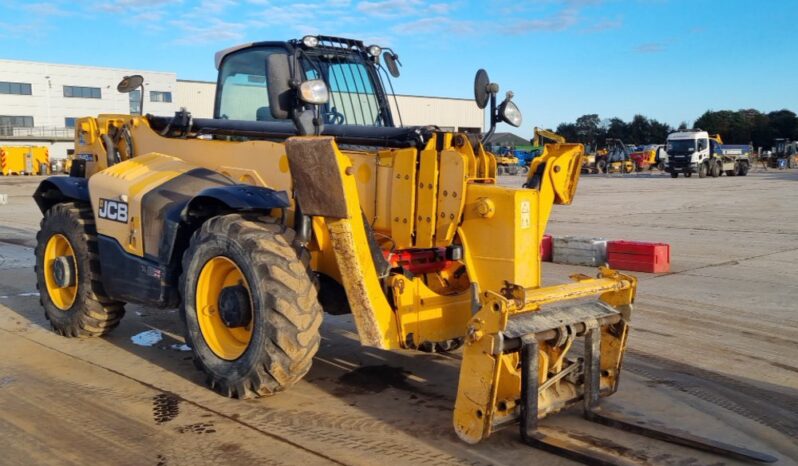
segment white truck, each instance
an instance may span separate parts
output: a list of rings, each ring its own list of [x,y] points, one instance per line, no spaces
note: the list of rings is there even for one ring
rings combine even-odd
[[[666,171],[670,173],[672,178],[677,178],[680,172],[689,177],[696,172],[700,178],[711,176],[716,177],[721,175],[725,172],[728,176],[746,176],[751,166],[750,155],[750,146],[724,146],[719,135],[711,135],[706,131],[698,129],[676,131],[668,135],[665,149],[667,153]]]

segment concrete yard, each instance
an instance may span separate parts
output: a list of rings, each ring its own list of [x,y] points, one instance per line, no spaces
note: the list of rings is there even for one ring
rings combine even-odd
[[[265,399],[245,401],[226,399],[205,388],[202,374],[193,366],[189,352],[181,351],[182,335],[179,313],[129,305],[121,326],[106,338],[78,340],[59,337],[49,330],[35,288],[32,249],[41,216],[31,197],[40,177],[0,178],[0,193],[9,195],[0,211],[0,464],[113,464],[118,465],[249,464],[536,464],[567,465],[573,462],[520,444],[516,426],[504,429],[476,447],[459,442],[452,429],[451,414],[457,387],[459,353],[440,355],[411,352],[392,353],[360,347],[350,317],[325,316],[322,346],[307,377],[287,392]],[[671,243],[672,271],[667,275],[635,274],[641,279],[620,390],[606,401],[632,415],[778,456],[780,466],[798,463],[798,171],[754,171],[746,177],[672,179],[658,172],[608,176],[583,176],[573,206],[555,206],[548,233]],[[642,465],[744,464],[584,422],[576,409],[544,420],[549,431],[569,430],[598,447]],[[570,273],[596,274],[592,268],[545,263],[545,285],[566,281]],[[151,346],[135,345],[130,337],[155,328],[164,338]],[[521,184],[521,177],[503,177],[503,184]]]

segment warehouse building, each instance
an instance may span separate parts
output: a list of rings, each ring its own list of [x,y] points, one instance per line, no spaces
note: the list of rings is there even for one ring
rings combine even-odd
[[[176,73],[58,64],[0,59],[0,145],[27,145],[48,146],[52,158],[63,158],[72,146],[75,118],[103,113],[137,114],[143,97],[144,114],[170,115],[180,108],[185,108],[198,118],[212,118],[215,95],[215,82],[178,79]],[[482,132],[484,125],[484,114],[471,99],[466,99],[397,95],[391,103],[395,114],[400,114],[404,126],[436,124],[443,129],[473,132]],[[128,94],[117,93],[116,87],[121,78],[133,74],[144,75],[145,96],[138,91]]]

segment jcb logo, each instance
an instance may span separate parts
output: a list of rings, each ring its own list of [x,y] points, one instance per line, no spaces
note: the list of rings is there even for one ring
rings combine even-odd
[[[123,223],[127,223],[128,219],[128,203],[105,199],[100,199],[98,215],[101,218]]]

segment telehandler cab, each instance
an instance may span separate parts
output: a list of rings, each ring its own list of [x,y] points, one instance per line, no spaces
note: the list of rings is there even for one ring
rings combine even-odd
[[[352,314],[362,345],[385,349],[450,350],[462,344],[462,363],[453,420],[459,438],[475,444],[504,424],[519,420],[524,441],[583,461],[613,462],[612,456],[571,438],[553,437],[538,429],[538,419],[582,401],[588,418],[738,457],[768,460],[766,455],[702,439],[645,429],[599,411],[598,399],[616,392],[637,279],[603,267],[595,278],[575,274],[575,283],[542,288],[539,247],[553,204],[570,204],[578,183],[583,149],[579,144],[554,144],[533,161],[524,189],[496,185],[496,159],[474,135],[441,131],[436,126],[402,127],[389,107],[388,74],[399,76],[398,56],[391,50],[336,37],[306,36],[302,40],[251,43],[217,53],[218,80],[214,119],[199,119],[182,110],[172,117],[115,115],[82,118],[76,123],[75,154],[70,176],[49,177],[33,195],[44,216],[37,238],[36,269],[42,304],[55,332],[71,337],[104,335],[118,325],[128,301],[159,308],[180,307],[196,363],[206,374],[210,387],[225,396],[244,398],[278,393],[304,377],[319,346],[322,312]],[[480,108],[490,107],[491,131],[499,121],[520,125],[521,114],[509,97],[497,104],[498,88],[481,69],[475,81],[475,101]],[[118,90],[127,92],[141,85],[141,77],[127,77]],[[548,305],[597,296],[595,300],[555,308]],[[585,339],[584,351],[574,342]]]

